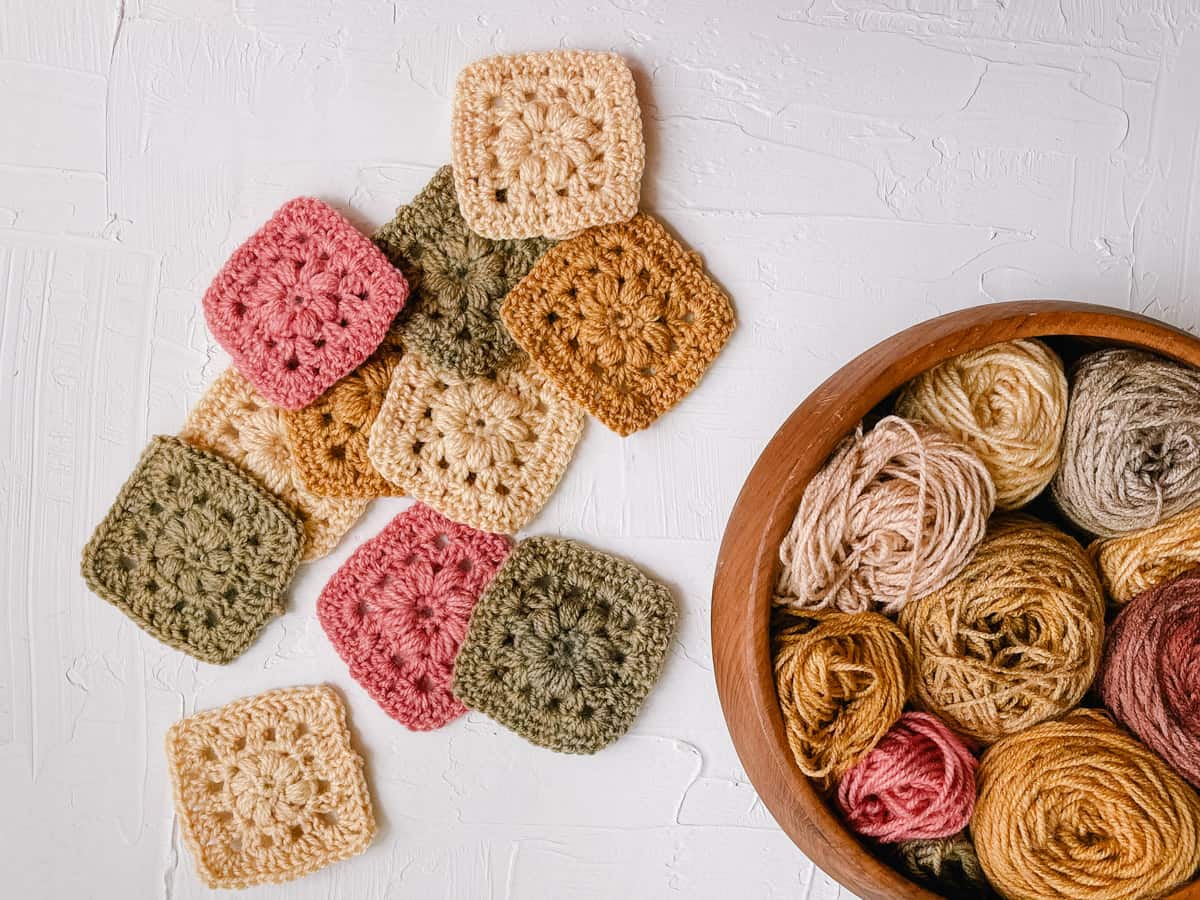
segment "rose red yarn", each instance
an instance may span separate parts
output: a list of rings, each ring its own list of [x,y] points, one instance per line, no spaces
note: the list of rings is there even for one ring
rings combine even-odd
[[[1124,607],[1110,628],[1099,679],[1102,699],[1118,719],[1193,786],[1200,788],[1200,570],[1192,571],[1140,594]]]
[[[967,825],[974,807],[977,761],[965,744],[935,716],[919,712],[906,712],[885,735],[874,749],[842,778],[838,784],[836,798],[844,817],[855,831],[887,843],[907,840],[946,837],[959,831]]]
[[[299,198],[286,203],[260,230],[237,249],[215,279],[202,300],[206,319],[213,336],[232,357],[235,367],[266,398],[281,408],[296,409],[306,406],[361,363],[378,347],[408,295],[407,281],[374,244],[332,208],[313,198]]]
[[[329,581],[318,600],[317,611],[322,627],[353,676],[388,714],[413,730],[429,730],[442,726],[466,711],[450,690],[454,662],[476,602],[510,551],[508,539],[452,522],[425,505],[419,504],[396,516],[379,535],[362,545]]]

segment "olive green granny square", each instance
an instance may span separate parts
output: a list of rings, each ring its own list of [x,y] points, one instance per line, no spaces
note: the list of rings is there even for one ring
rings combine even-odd
[[[227,663],[249,648],[267,621],[283,610],[285,592],[294,574],[303,544],[303,527],[287,506],[226,460],[172,437],[154,437],[82,554],[82,574],[91,590],[121,610],[156,639],[206,662]]]

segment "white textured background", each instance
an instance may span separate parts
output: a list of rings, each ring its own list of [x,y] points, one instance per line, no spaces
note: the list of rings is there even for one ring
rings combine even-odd
[[[756,800],[724,731],[712,675],[708,621],[710,578],[725,516],[757,451],[803,395],[848,358],[897,329],[945,310],[997,299],[1059,296],[1137,309],[1188,327],[1199,325],[1200,1],[1186,0],[800,0],[796,3],[615,0],[590,4],[527,0],[0,0],[0,407],[7,424],[0,436],[0,878],[4,897],[203,897],[170,808],[160,741],[179,716],[270,687],[329,680],[344,691],[373,786],[382,834],[366,855],[260,896],[307,898],[833,898],[848,896],[791,847]],[[629,736],[593,758],[566,758],[535,749],[475,714],[429,736],[409,733],[386,717],[350,680],[313,619],[317,591],[352,548],[379,529],[403,502],[379,503],[332,557],[305,570],[293,588],[290,611],[231,667],[204,666],[157,644],[82,586],[77,555],[151,434],[178,430],[187,407],[222,367],[199,314],[199,296],[227,254],[288,197],[314,193],[368,229],[385,221],[447,158],[449,97],[457,69],[478,56],[563,45],[621,51],[636,69],[649,149],[643,201],[700,252],[737,303],[741,328],[700,389],[650,431],[623,441],[591,422],[572,468],[533,531],[563,533],[631,557],[675,588],[685,616],[662,682]]]

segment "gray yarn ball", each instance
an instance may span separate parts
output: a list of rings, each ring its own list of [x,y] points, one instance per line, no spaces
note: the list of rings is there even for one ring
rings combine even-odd
[[[1111,348],[1082,357],[1072,373],[1069,405],[1063,443],[1062,464],[1052,484],[1052,496],[1063,514],[1078,527],[1094,535],[1109,537],[1151,526],[1200,502],[1200,372],[1142,351]]]

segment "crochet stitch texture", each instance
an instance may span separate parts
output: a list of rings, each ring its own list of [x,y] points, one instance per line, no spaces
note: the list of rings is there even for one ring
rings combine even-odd
[[[455,667],[454,692],[465,705],[492,718],[533,743],[561,752],[591,754],[613,742],[628,730],[661,670],[678,618],[671,592],[629,563],[566,539],[538,537],[525,540],[513,551],[477,605]]]
[[[122,611],[155,638],[204,662],[227,663],[249,648],[267,621],[283,611],[284,595],[298,564],[303,538],[302,526],[289,508],[228,461],[172,437],[154,437],[82,554],[82,573],[90,589]]]
[[[398,494],[398,490],[376,471],[368,456],[368,442],[371,428],[386,397],[394,369],[404,353],[399,328],[393,327],[373,355],[356,370],[339,381],[312,404],[302,409],[284,412],[295,472],[306,489],[319,496],[373,498]]]
[[[489,377],[470,379],[436,368],[411,351],[397,364],[385,402],[371,430],[368,454],[375,468],[402,491],[456,521],[487,531],[514,534],[542,508],[565,470],[583,430],[583,411],[560,394],[531,363],[502,370]]]
[[[286,203],[262,228],[235,251],[203,297],[203,308],[211,332],[232,358],[235,366],[268,400],[286,409],[305,407],[374,352],[406,300],[408,288],[402,274],[391,265],[381,251],[332,208],[313,198],[299,198]]]
[[[181,830],[201,879],[209,888],[239,888],[294,879],[364,851],[377,832],[361,756],[352,747],[343,703],[329,686],[314,686],[270,691],[180,720],[166,733],[166,753]]]
[[[519,359],[522,354],[499,319],[499,303],[552,243],[543,239],[491,240],[468,230],[455,196],[452,169],[444,165],[411,203],[399,209],[392,221],[378,230],[373,239],[395,266],[401,269],[410,285],[405,340],[437,364],[465,376],[484,375]]]
[[[517,342],[564,392],[616,433],[626,435],[650,425],[694,388],[727,341],[734,327],[734,313],[728,297],[705,273],[697,255],[687,252],[654,218],[641,213],[626,223],[596,228],[551,248],[507,297],[501,309],[502,319]]]
[[[318,601],[317,612],[324,631],[358,683],[391,716],[413,730],[437,729],[466,711],[450,690],[453,666],[475,603],[510,551],[508,539],[454,523],[421,503],[396,516],[381,533],[360,547],[327,584]]]
[[[645,153],[640,112],[632,74],[618,54],[562,50],[487,58],[467,66],[458,77],[452,109],[452,159],[456,189],[466,223],[474,231],[488,238],[567,237],[590,227],[629,220],[637,211]]]
[[[320,558],[332,550],[365,509],[368,501],[353,499],[338,499],[316,496],[305,489],[296,476],[283,411],[267,402],[236,369],[229,368],[219,376],[189,415],[179,436],[188,443],[223,457],[241,468],[287,504],[299,518],[306,534],[302,561]]]

